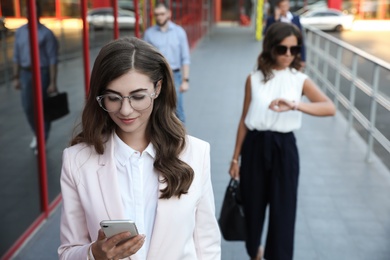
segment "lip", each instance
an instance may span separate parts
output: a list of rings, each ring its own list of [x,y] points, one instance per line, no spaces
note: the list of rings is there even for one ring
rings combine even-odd
[[[130,124],[134,122],[137,118],[120,118],[120,121],[125,124]]]

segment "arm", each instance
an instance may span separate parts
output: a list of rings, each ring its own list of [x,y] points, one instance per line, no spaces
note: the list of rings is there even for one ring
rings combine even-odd
[[[189,82],[185,80],[188,79],[189,79],[189,71],[190,69],[189,64],[184,64],[181,69],[182,73],[182,83],[180,88],[180,92],[186,92],[189,88]]]
[[[47,91],[49,92],[47,93],[52,93],[57,92],[57,64],[51,64],[49,70],[50,68],[50,84]]]
[[[278,98],[272,101],[269,106],[270,109],[276,112],[283,112],[291,110],[298,110],[304,113],[315,116],[333,116],[336,111],[333,102],[316,86],[314,82],[308,78],[304,81],[303,90],[303,94],[311,101],[308,103],[301,102],[299,103],[293,101],[281,98]]]
[[[57,92],[57,74],[58,54],[58,42],[54,34],[50,31],[49,32],[46,42],[46,47],[47,57],[49,57],[50,67],[49,66],[50,76],[50,83],[48,89],[48,93],[52,93]]]
[[[14,46],[13,61],[13,84],[15,89],[19,90],[21,86],[19,77],[20,77],[19,54],[18,48],[19,34],[19,30],[17,30],[15,34]]]
[[[77,190],[77,182],[73,178],[71,171],[70,161],[72,157],[66,149],[63,154],[63,163],[61,173],[61,189],[63,201],[60,228],[60,232],[61,244],[58,250],[59,259],[87,259],[89,248],[92,242],[87,228],[87,225],[83,207]]]
[[[231,177],[237,179],[239,178],[239,166],[238,161],[241,151],[242,144],[248,130],[245,124],[245,120],[249,107],[251,100],[251,77],[250,74],[247,78],[245,88],[245,95],[243,109],[239,124],[236,138],[236,142],[234,151],[233,158],[231,163],[229,172]]]
[[[21,88],[20,81],[19,77],[20,69],[19,65],[17,63],[13,63],[13,85],[15,89],[19,90]]]
[[[202,195],[197,205],[196,214],[194,239],[197,253],[197,259],[210,260],[221,259],[221,236],[217,221],[216,222],[215,211],[214,198],[210,175],[210,147],[208,143],[204,153],[202,179]]]
[[[310,100],[310,103],[299,103],[297,109],[304,113],[315,116],[331,116],[335,115],[336,111],[335,107],[333,103],[316,85],[311,79],[307,78],[304,82],[303,90],[303,94]]]
[[[182,68],[181,66],[182,78],[183,78],[182,83],[180,87],[180,91],[182,92],[186,92],[189,88],[189,83],[184,79],[189,79],[190,67],[190,54],[189,45],[186,33],[183,28],[181,31],[181,38],[180,42],[181,48],[180,52],[181,56],[181,60]]]

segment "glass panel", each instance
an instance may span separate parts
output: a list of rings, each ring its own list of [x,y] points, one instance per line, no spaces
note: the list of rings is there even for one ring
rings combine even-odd
[[[5,17],[11,16],[15,16],[14,0],[1,0],[1,7],[2,15]]]
[[[20,91],[10,91],[11,89],[4,84],[0,84],[0,109],[3,111],[0,117],[0,127],[1,131],[0,138],[0,162],[1,168],[0,181],[3,185],[0,191],[0,206],[2,204],[0,218],[0,232],[2,239],[0,245],[0,256],[4,254],[26,230],[41,213],[40,206],[40,194],[39,190],[37,157],[29,146],[33,136],[22,109],[20,95]]]
[[[222,0],[222,4],[221,17],[222,20],[226,20],[237,21],[239,18],[239,5],[238,7],[239,1],[233,0]]]
[[[76,18],[80,17],[81,10],[80,7],[80,1],[78,0],[62,0],[64,1],[60,1],[61,15],[65,17],[69,17]]]

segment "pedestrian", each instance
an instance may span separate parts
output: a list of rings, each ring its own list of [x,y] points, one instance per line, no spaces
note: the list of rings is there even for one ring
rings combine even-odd
[[[28,16],[28,23],[17,29],[15,34],[13,60],[13,84],[15,89],[20,90],[22,106],[28,122],[34,134],[29,147],[37,154],[36,132],[34,110],[34,101],[33,94],[34,84],[32,76],[32,67],[29,36],[29,24],[30,19]],[[47,27],[40,23],[39,19],[41,15],[41,10],[40,5],[36,1],[36,9],[38,21],[37,32],[38,36],[39,54],[41,78],[42,96],[44,101],[50,95],[48,94],[57,92],[57,74],[58,52],[58,42],[53,32]],[[51,126],[50,120],[46,119],[44,121],[45,133],[45,140],[48,139]]]
[[[144,40],[158,48],[168,61],[173,73],[177,99],[177,108],[176,113],[179,119],[184,123],[186,118],[185,116],[183,102],[183,93],[189,90],[190,57],[189,46],[186,33],[182,27],[176,24],[171,21],[171,12],[164,3],[158,3],[154,10],[154,14],[157,25],[150,27],[145,31]]]
[[[269,16],[267,19],[266,24],[264,31],[264,33],[266,33],[268,29],[272,24],[276,22],[280,22],[291,23],[297,26],[300,30],[303,35],[303,31],[299,16],[297,15],[292,14],[289,10],[290,10],[290,1],[288,0],[278,0],[274,9],[274,15]],[[301,53],[301,69],[304,69],[306,58],[306,53],[304,41],[304,38],[302,38]]]
[[[157,259],[177,260],[186,259],[204,259],[213,260],[220,259],[220,234],[215,215],[214,198],[210,175],[210,151],[209,144],[199,139],[186,135],[185,127],[175,114],[176,98],[171,70],[166,60],[160,52],[148,43],[134,37],[120,39],[110,42],[101,49],[95,61],[91,75],[90,90],[82,116],[81,129],[71,142],[71,147],[64,149],[61,182],[63,205],[61,223],[61,244],[58,251],[60,259],[130,259],[134,260]],[[123,243],[117,243],[122,239],[130,237],[128,232],[121,233],[110,238],[105,237],[104,232],[100,228],[99,223],[104,220],[123,220],[130,219],[136,223],[140,234]]]
[[[269,27],[263,42],[263,49],[257,60],[257,70],[250,74],[246,80],[243,110],[239,123],[234,152],[229,171],[232,178],[239,179],[247,228],[246,249],[251,259],[262,259],[261,239],[266,210],[269,206],[269,221],[267,239],[265,247],[265,259],[289,260],[293,258],[294,235],[299,169],[299,157],[293,132],[301,127],[301,118],[303,113],[315,116],[330,116],[335,114],[335,107],[331,101],[304,73],[300,72],[299,52],[302,41],[301,33],[297,27],[289,23],[275,23]],[[306,96],[309,102],[300,102],[302,94]]]

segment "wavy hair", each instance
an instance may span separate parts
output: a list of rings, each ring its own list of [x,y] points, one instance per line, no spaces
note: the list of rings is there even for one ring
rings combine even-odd
[[[276,22],[268,28],[263,41],[263,49],[258,57],[257,62],[257,70],[259,70],[263,73],[264,77],[264,83],[271,79],[273,76],[272,69],[276,64],[276,55],[274,47],[280,44],[285,38],[294,35],[297,39],[299,46],[302,46],[302,36],[300,31],[298,27],[293,24],[289,23],[280,22]],[[301,67],[300,61],[301,61],[300,53],[295,56],[293,61],[289,67],[299,70]]]
[[[91,75],[90,90],[83,112],[81,125],[82,130],[72,139],[71,144],[84,143],[93,146],[98,154],[103,154],[105,148],[104,143],[117,127],[108,114],[99,107],[96,97],[103,94],[108,84],[132,69],[149,77],[153,83],[162,80],[161,89],[158,98],[154,99],[154,104],[147,128],[147,135],[156,150],[154,165],[155,169],[163,176],[163,182],[168,184],[162,191],[161,198],[169,198],[173,196],[180,196],[187,193],[194,177],[194,171],[188,164],[179,159],[180,153],[184,150],[186,143],[185,137],[186,133],[185,128],[175,114],[176,108],[176,94],[170,66],[160,52],[148,43],[134,37],[113,40],[103,47],[96,58]]]

